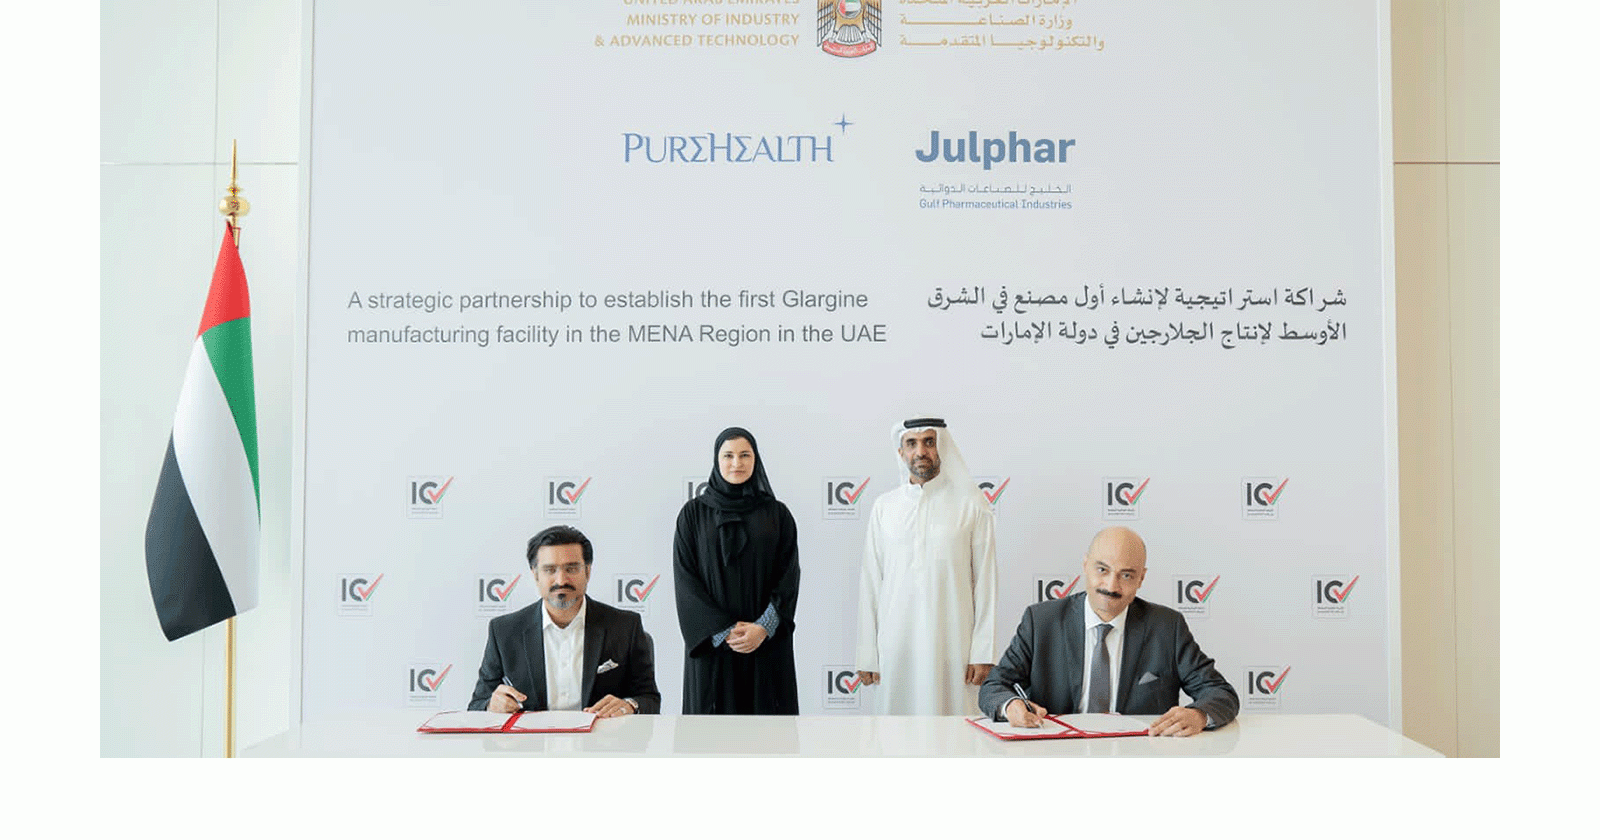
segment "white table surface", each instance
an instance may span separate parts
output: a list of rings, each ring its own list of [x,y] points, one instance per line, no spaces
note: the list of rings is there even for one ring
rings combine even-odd
[[[641,715],[597,721],[593,732],[570,734],[421,734],[414,729],[434,713],[427,710],[373,713],[360,718],[306,723],[241,751],[242,757],[431,757],[554,756],[707,757],[788,756],[817,757],[1074,757],[1097,756],[1160,757],[1443,757],[1439,753],[1355,714],[1294,715],[1244,714],[1227,726],[1186,738],[1131,737],[1015,742],[999,740],[956,717],[790,716],[671,716]]]

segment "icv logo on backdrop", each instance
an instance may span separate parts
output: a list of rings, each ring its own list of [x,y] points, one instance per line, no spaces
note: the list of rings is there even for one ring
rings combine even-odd
[[[1283,492],[1289,482],[1289,478],[1280,476],[1272,477],[1257,476],[1243,478],[1244,491],[1243,518],[1247,520],[1276,520],[1279,516],[1279,503]]]
[[[560,476],[547,478],[547,489],[545,511],[546,517],[557,517],[576,518],[581,516],[580,501],[590,485],[593,477]]]
[[[1036,602],[1059,600],[1069,597],[1081,579],[1081,575],[1073,577],[1069,583],[1061,578],[1036,577]]]
[[[520,580],[521,574],[511,574],[498,573],[478,576],[477,599],[477,611],[479,615],[489,615],[502,614],[510,611],[509,600]]]
[[[338,614],[342,616],[371,616],[371,599],[375,590],[383,578],[383,574],[361,573],[347,573],[339,576],[339,584],[340,592],[338,608]]]
[[[862,684],[862,678],[852,666],[828,666],[824,670],[823,708],[828,709],[850,709],[859,708],[860,703],[859,689]]]
[[[852,476],[836,477],[825,478],[823,510],[823,519],[828,520],[850,520],[859,519],[860,513],[859,503],[870,480],[870,476],[862,478]]]
[[[1221,576],[1214,576],[1208,583],[1203,576],[1174,577],[1177,592],[1176,609],[1184,615],[1202,617],[1208,615],[1208,602]]]
[[[521,575],[517,574],[508,582],[500,577],[487,577],[479,579],[479,596],[481,600],[497,603],[506,601],[520,580]]]
[[[613,605],[619,608],[644,614],[648,613],[648,600],[660,581],[660,575],[648,576],[643,573],[626,573],[615,576],[615,599]]]
[[[1011,479],[1007,477],[992,477],[986,476],[977,478],[978,487],[988,502],[992,511],[998,509],[1000,499],[1008,486]]]
[[[439,663],[413,663],[410,669],[408,688],[408,706],[439,706],[438,692],[453,665],[447,663],[441,668]]]
[[[1348,599],[1360,576],[1349,577],[1347,584],[1344,576],[1325,575],[1314,578],[1315,595],[1314,614],[1316,618],[1344,618],[1348,616]]]
[[[1146,489],[1151,481],[1151,477],[1112,477],[1104,479],[1105,492],[1104,497],[1103,520],[1136,520],[1140,518],[1139,502],[1143,499]]]
[[[453,476],[410,476],[409,481],[408,517],[413,518],[429,518],[436,519],[442,517],[442,501],[445,493],[453,481]]]
[[[1246,669],[1245,683],[1246,691],[1244,705],[1249,708],[1278,708],[1281,704],[1280,691],[1291,669],[1290,666],[1257,666]]]
[[[686,494],[685,501],[691,500],[705,493],[709,486],[709,482],[706,479],[694,477],[687,477],[683,478],[686,489]]]

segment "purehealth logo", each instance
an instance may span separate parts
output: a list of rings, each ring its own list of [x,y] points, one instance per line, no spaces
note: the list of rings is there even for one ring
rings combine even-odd
[[[656,135],[634,132],[623,132],[623,164],[831,164],[834,160],[833,136],[825,134],[762,134],[727,131],[690,134],[664,134]]]

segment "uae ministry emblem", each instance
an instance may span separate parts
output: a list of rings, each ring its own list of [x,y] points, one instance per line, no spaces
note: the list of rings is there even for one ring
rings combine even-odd
[[[882,23],[881,0],[818,0],[818,44],[824,52],[838,57],[851,58],[863,56],[875,51],[881,39]]]

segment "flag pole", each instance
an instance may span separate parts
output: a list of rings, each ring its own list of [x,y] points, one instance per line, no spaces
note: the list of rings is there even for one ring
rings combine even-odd
[[[237,140],[235,138],[232,148],[232,162],[228,195],[223,198],[218,206],[219,212],[227,218],[234,237],[234,243],[236,248],[239,242],[238,225],[238,219],[248,214],[250,210],[250,203],[239,196],[240,191],[237,180]]]
[[[235,693],[236,617],[231,617],[226,620],[225,696],[225,758],[235,758],[235,717],[236,697]],[[249,202],[239,196],[240,190],[237,179],[237,139],[232,143],[232,156],[229,187],[226,195],[218,205],[219,212],[227,218],[230,234],[236,249],[240,240],[238,219],[248,214],[250,209]]]

